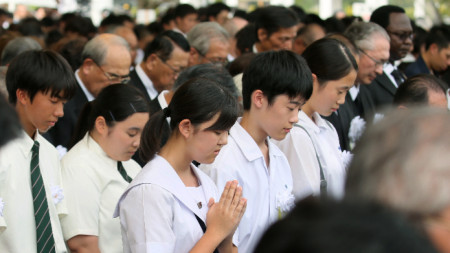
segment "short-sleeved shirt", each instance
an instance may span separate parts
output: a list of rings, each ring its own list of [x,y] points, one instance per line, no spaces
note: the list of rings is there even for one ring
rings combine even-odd
[[[124,249],[125,253],[131,252],[135,253],[148,252],[168,253],[189,252],[204,234],[202,228],[197,220],[196,215],[206,224],[207,202],[201,202],[213,198],[219,202],[219,194],[215,185],[210,178],[192,164],[191,168],[198,178],[203,194],[191,194],[174,169],[163,157],[156,155],[142,170],[133,181],[123,195],[118,203],[115,215],[120,217]]]
[[[34,140],[29,137],[24,131],[23,135],[18,139],[12,141],[0,150],[0,196],[4,205],[2,210],[0,210],[0,252],[20,253],[25,252],[36,252],[36,228],[31,183],[30,166],[32,154],[31,150],[34,144]],[[40,143],[39,154],[39,165],[45,188],[56,252],[67,252],[62,233],[59,218],[63,216],[67,213],[65,204],[63,186],[60,171],[59,154],[55,148],[36,131],[35,139]]]
[[[302,111],[300,111],[298,125],[302,126],[305,130],[297,126],[293,128],[283,141],[273,141],[285,154],[290,164],[292,171],[294,188],[293,192],[297,199],[301,199],[310,195],[320,196],[320,169],[318,159],[320,159],[324,174],[324,176],[327,181],[327,191],[328,195],[338,199],[343,196],[346,171],[343,160],[338,136],[335,128],[317,113],[313,113],[314,122]]]
[[[223,188],[228,180],[238,180],[239,184],[243,189],[243,197],[247,199],[247,207],[244,215],[240,222],[238,229],[233,238],[233,243],[238,246],[238,252],[252,252],[263,233],[270,225],[280,217],[280,211],[277,203],[280,197],[291,195],[293,185],[292,182],[291,170],[284,154],[267,138],[270,162],[268,168],[262,152],[249,134],[240,124],[240,119],[239,119],[230,130],[230,135],[228,139],[228,144],[223,147],[213,163],[209,165],[201,165],[200,169],[210,176],[220,190]]]
[[[122,176],[119,172],[117,166],[117,161],[110,158],[93,138],[86,134],[84,138],[75,145],[63,158],[61,162],[63,183],[64,181],[67,203],[68,215],[61,220],[64,237],[65,241],[77,235],[89,235],[98,236],[99,248],[101,252],[122,252],[122,243],[119,219],[113,218],[113,213],[118,200],[126,188],[129,184]],[[141,168],[134,160],[122,162],[128,175],[133,179],[141,169]]]

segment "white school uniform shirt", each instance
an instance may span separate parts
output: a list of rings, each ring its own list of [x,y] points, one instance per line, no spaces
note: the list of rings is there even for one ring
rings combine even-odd
[[[0,197],[2,200],[0,202],[0,251],[10,253],[37,252],[36,237],[36,229],[31,183],[30,166],[32,154],[31,149],[35,142],[24,131],[21,137],[12,141],[0,150]],[[59,217],[64,216],[67,212],[65,204],[63,188],[60,171],[59,155],[55,148],[44,138],[36,131],[35,139],[40,143],[39,154],[39,165],[45,188],[56,253],[67,252],[60,224]]]
[[[114,215],[119,216],[122,230],[122,236],[125,253],[131,252],[136,253],[146,252],[171,253],[180,253],[189,252],[204,234],[202,229],[195,216],[196,215],[206,224],[205,212],[199,209],[198,200],[192,196],[172,166],[163,157],[156,155],[142,170],[132,182],[120,199]],[[211,198],[219,202],[219,194],[215,185],[207,175],[191,164],[191,166],[203,189],[204,201],[201,208],[207,208],[207,201]]]
[[[246,130],[240,124],[240,119],[239,119],[230,130],[230,135],[228,139],[228,144],[223,147],[213,163],[208,165],[201,165],[200,168],[208,174],[215,181],[218,188],[223,189],[227,181],[236,179],[243,188],[243,197],[247,199],[247,207],[245,213],[240,222],[238,229],[233,238],[233,243],[238,247],[238,251],[242,253],[249,253],[253,251],[264,231],[275,221],[279,218],[279,209],[277,203],[282,195],[291,195],[292,189],[292,181],[291,170],[287,160],[283,153],[267,138],[269,153],[270,165],[267,167],[262,153],[256,143]]]
[[[117,167],[117,161],[110,158],[107,155],[96,141],[87,133],[63,158],[61,162],[63,183],[64,183],[67,202],[68,215],[61,220],[64,237],[66,241],[75,236],[80,235],[89,235],[98,236],[98,245],[101,252],[106,252],[110,253],[119,252],[123,252],[121,236],[120,223],[118,219],[114,219],[113,215],[117,202],[122,194],[129,184],[120,174]],[[133,179],[142,168],[136,162],[131,159],[122,163],[128,175]]]
[[[300,127],[294,126],[284,140],[278,141],[273,141],[284,153],[288,160],[292,170],[294,188],[293,192],[297,199],[301,199],[311,195],[320,196],[320,169],[316,154],[315,147],[323,169],[325,179],[327,180],[327,195],[339,199],[343,196],[346,171],[343,160],[337,133],[334,127],[316,112],[313,115],[315,123],[302,111],[300,111],[298,124],[304,127],[311,137]]]

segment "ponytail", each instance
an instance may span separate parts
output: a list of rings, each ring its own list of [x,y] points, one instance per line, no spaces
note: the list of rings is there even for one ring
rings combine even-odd
[[[165,109],[156,113],[152,115],[149,120],[146,124],[141,135],[140,148],[139,153],[142,160],[147,163],[154,158],[155,154],[159,152],[161,148],[161,144],[163,137],[163,130],[166,123],[166,118],[170,116],[170,109],[166,108]]]

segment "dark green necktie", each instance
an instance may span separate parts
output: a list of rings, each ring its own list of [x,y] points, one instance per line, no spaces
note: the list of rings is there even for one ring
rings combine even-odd
[[[121,161],[118,161],[117,168],[118,166],[118,170],[121,175],[124,179],[126,181],[129,183],[132,181],[132,178],[128,176],[123,166]]]
[[[31,177],[32,191],[34,210],[36,227],[37,247],[37,252],[41,253],[55,252],[55,246],[50,219],[49,211],[44,184],[39,166],[39,142],[35,141],[33,146],[31,150],[32,152],[31,165],[30,163],[31,173]]]

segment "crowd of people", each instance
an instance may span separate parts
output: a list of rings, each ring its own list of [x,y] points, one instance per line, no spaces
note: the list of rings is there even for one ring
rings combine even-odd
[[[149,25],[136,24],[130,16],[110,14],[96,28],[90,19],[74,13],[41,18],[26,17],[13,23],[11,13],[0,10],[0,21],[10,20],[11,26],[0,30],[0,252],[299,252],[450,252],[450,183],[449,136],[450,26],[443,24],[425,30],[417,26],[399,6],[385,5],[374,10],[368,22],[356,17],[331,17],[325,20],[298,7],[265,6],[248,13],[217,2],[199,9],[187,4],[175,5]]]

